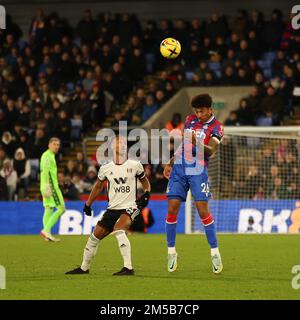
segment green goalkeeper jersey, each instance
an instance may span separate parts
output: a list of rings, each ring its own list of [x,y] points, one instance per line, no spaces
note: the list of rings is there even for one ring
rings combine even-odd
[[[48,185],[52,189],[59,189],[58,181],[57,176],[57,167],[55,157],[55,153],[48,149],[48,150],[43,153],[40,162],[40,189],[43,194],[43,192]]]

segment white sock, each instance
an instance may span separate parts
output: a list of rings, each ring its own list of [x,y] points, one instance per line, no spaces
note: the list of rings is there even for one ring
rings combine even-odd
[[[214,256],[216,254],[220,254],[218,247],[214,248],[211,248],[211,256]]]
[[[124,262],[124,267],[125,267],[131,270],[132,269],[131,254],[131,247],[130,242],[124,230],[119,230],[115,232],[116,239],[117,239],[121,255],[122,255]]]
[[[99,243],[100,240],[93,235],[95,234],[92,233],[89,238],[84,249],[82,265],[81,264],[81,269],[84,271],[89,270],[91,263],[97,252],[98,247]]]
[[[168,247],[168,254],[175,254],[176,252],[176,251],[175,247]]]

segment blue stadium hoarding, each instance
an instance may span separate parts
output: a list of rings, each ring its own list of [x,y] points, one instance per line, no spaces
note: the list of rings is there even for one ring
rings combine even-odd
[[[250,200],[210,200],[211,211],[214,216],[218,232],[241,233],[298,233],[300,230],[300,201],[292,200],[258,200],[254,201]],[[41,202],[0,202],[0,234],[38,234],[42,227],[42,223],[43,207]],[[89,234],[106,208],[107,202],[103,201],[98,201],[93,205],[94,213],[94,217],[87,217],[82,214],[83,201],[70,201],[66,203],[67,210],[61,218],[59,222],[54,228],[53,233],[64,234]],[[167,201],[150,201],[149,205],[155,221],[154,225],[147,231],[150,233],[164,233],[165,229],[165,215],[167,211]],[[179,213],[177,229],[179,233],[184,233],[185,227],[184,205],[182,205]],[[201,231],[200,222],[197,216],[195,220],[195,229]]]

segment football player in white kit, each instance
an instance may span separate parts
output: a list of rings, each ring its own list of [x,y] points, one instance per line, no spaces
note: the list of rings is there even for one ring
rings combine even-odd
[[[66,274],[88,274],[92,260],[96,254],[99,242],[109,234],[114,234],[118,242],[119,248],[124,261],[124,267],[113,275],[134,275],[131,259],[131,246],[128,238],[126,234],[136,216],[140,213],[140,209],[148,205],[150,194],[150,184],[144,172],[142,164],[138,161],[128,159],[127,154],[127,143],[125,138],[121,136],[117,136],[112,141],[113,155],[114,159],[101,167],[98,174],[98,178],[91,192],[83,210],[86,215],[90,216],[92,212],[91,206],[97,196],[102,190],[104,186],[104,182],[107,181],[108,203],[107,210],[97,224],[94,230],[90,236],[85,247],[81,266],[73,270],[66,272]],[[137,178],[141,182],[144,192],[143,196],[137,202]]]

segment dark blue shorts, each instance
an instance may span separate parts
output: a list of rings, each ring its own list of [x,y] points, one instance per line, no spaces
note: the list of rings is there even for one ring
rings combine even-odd
[[[185,165],[179,164],[174,164],[171,173],[167,189],[167,195],[168,199],[178,199],[184,202],[186,201],[187,193],[190,188],[193,197],[195,201],[208,201],[211,197],[207,168],[203,168],[202,174],[196,175],[188,175],[186,169]]]

